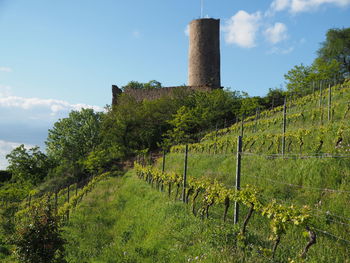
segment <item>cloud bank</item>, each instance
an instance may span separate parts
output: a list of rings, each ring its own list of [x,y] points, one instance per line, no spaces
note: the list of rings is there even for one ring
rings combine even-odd
[[[282,41],[287,39],[288,35],[287,32],[287,28],[285,24],[279,22],[277,23],[276,23],[272,26],[268,27],[264,32],[265,38],[266,36],[267,41],[273,44],[276,44]]]
[[[284,23],[276,22],[271,26],[269,20],[273,19],[276,13],[286,11],[293,15],[304,12],[312,12],[317,11],[320,7],[328,5],[328,6],[345,7],[350,6],[350,0],[273,0],[268,8],[265,12],[259,11],[253,13],[249,13],[243,10],[239,11],[226,21],[226,22],[222,27],[225,34],[225,42],[228,44],[232,44],[244,48],[252,48],[257,46],[257,39],[260,35],[264,36],[267,42],[273,45],[271,54],[287,54],[293,51],[294,47],[290,47],[282,49],[275,46],[277,44],[288,39],[288,28]]]
[[[322,5],[334,5],[338,7],[345,7],[350,5],[350,0],[274,0],[271,4],[269,12],[271,14],[282,11],[289,11],[289,12],[294,14],[304,12],[310,12],[318,10]]]
[[[73,104],[66,101],[53,99],[29,98],[11,95],[12,88],[8,86],[0,86],[0,165],[0,169],[4,169],[7,165],[5,157],[13,149],[23,143],[29,147],[35,145],[39,145],[43,146],[48,131],[58,119],[67,117],[70,111],[75,110],[80,110],[83,108],[91,108],[97,111],[105,111],[102,107],[80,103],[76,104]]]
[[[246,48],[251,48],[256,46],[256,35],[258,31],[260,26],[261,14],[260,12],[250,14],[245,11],[240,10],[226,22],[226,25],[222,28],[225,33],[225,39],[226,43],[231,44],[235,44],[241,47]]]

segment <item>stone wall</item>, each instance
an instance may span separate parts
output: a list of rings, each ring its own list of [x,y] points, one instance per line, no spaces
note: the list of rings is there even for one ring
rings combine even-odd
[[[185,95],[192,91],[201,91],[205,92],[213,90],[213,88],[206,86],[199,86],[195,87],[191,86],[183,86],[167,87],[147,89],[133,89],[129,88],[123,91],[116,86],[117,85],[112,85],[112,93],[113,97],[112,101],[112,105],[116,105],[118,100],[118,96],[121,94],[126,94],[133,97],[134,98],[138,101],[149,100],[153,100],[166,96],[172,96],[177,93],[181,93]]]
[[[199,19],[191,21],[189,25],[189,45],[188,86],[209,86],[214,88],[218,88],[221,86],[220,73],[220,19],[215,19],[206,18],[204,19]]]

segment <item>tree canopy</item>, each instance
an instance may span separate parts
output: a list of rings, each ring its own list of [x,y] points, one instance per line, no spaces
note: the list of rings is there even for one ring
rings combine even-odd
[[[341,29],[329,29],[326,35],[326,40],[321,44],[321,48],[318,51],[318,56],[328,63],[332,62],[333,59],[340,63],[341,73],[348,77],[350,76],[350,28],[345,28]]]
[[[83,109],[80,111],[72,111],[67,118],[61,119],[55,123],[53,128],[48,130],[48,137],[46,142],[48,155],[57,160],[67,160],[68,162],[75,163],[83,158],[99,144],[100,140],[100,134],[99,136],[100,127],[101,113],[96,113],[91,109]]]

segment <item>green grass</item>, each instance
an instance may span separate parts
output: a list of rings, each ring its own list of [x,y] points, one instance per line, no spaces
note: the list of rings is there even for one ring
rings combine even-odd
[[[240,225],[234,226],[232,220],[232,205],[229,211],[229,221],[222,223],[223,206],[217,205],[211,208],[209,219],[202,220],[192,215],[190,207],[174,200],[174,188],[170,198],[134,176],[132,171],[122,178],[113,178],[101,183],[80,205],[72,215],[71,221],[65,228],[65,236],[69,242],[67,246],[67,259],[71,262],[233,262],[271,262],[261,251],[272,248],[273,243],[269,239],[271,232],[268,219],[254,214],[249,224],[247,238],[244,243],[237,240],[237,233],[247,212],[245,208],[241,208]],[[308,205],[311,209],[319,228],[349,241],[350,225],[350,193],[350,159],[315,158],[309,159],[272,159],[261,156],[246,156],[242,157],[242,172],[241,185],[256,185],[260,190],[262,199],[266,203],[274,199],[280,202],[301,206]],[[287,153],[303,153],[328,152],[345,154],[347,149],[339,149],[335,147],[341,128],[343,143],[350,143],[349,114],[347,114],[347,101],[350,97],[349,88],[335,90],[333,100],[334,106],[333,122],[326,121],[326,107],[321,110],[317,107],[317,96],[302,99],[288,111],[290,115],[303,111],[303,115],[296,115],[288,121],[287,132],[297,131],[301,128],[311,130],[309,134],[303,136],[303,146],[301,150],[298,140],[293,137],[287,137]],[[239,124],[228,132],[218,131],[220,143],[215,155],[211,149],[211,154],[192,151],[189,155],[188,176],[216,179],[229,187],[233,187],[235,183],[236,156],[228,152],[236,150],[233,142],[227,149],[223,142],[235,141],[239,131]],[[251,122],[245,129],[245,136],[250,140],[245,142],[244,150],[259,153],[275,153],[280,151],[280,144],[272,137],[261,136],[281,133],[281,113],[276,113],[260,120],[255,128],[255,124]],[[305,262],[350,262],[350,245],[317,231],[317,244],[311,247]],[[303,236],[304,229],[292,226],[283,237],[276,253],[275,262],[287,262],[292,259],[296,259],[309,240]],[[183,172],[183,154],[171,153],[166,156],[166,171]],[[265,140],[273,141],[275,145],[267,152],[268,144]],[[324,143],[321,149],[317,149],[321,136]],[[331,192],[323,189],[335,189],[345,192]],[[267,118],[274,118],[273,122],[265,122]],[[215,140],[212,134],[207,140]],[[160,169],[161,159],[156,164]]]
[[[254,185],[260,189],[262,200],[267,203],[274,199],[281,203],[293,204],[300,207],[306,205],[310,207],[318,228],[343,239],[349,240],[350,226],[350,158],[312,158],[308,159],[296,158],[282,158],[272,159],[263,155],[281,153],[281,137],[276,137],[276,133],[281,135],[282,125],[281,111],[260,119],[255,126],[255,120],[246,123],[245,132],[243,139],[243,151],[255,153],[255,155],[243,155],[242,160],[242,168],[241,185]],[[350,147],[350,118],[348,102],[350,98],[350,87],[348,82],[347,87],[335,89],[333,100],[333,118],[331,122],[326,120],[327,116],[327,107],[320,110],[317,106],[317,95],[303,98],[296,102],[296,106],[289,110],[289,116],[294,115],[288,122],[287,129],[286,148],[287,154],[297,154],[301,153],[305,156],[324,153],[331,153],[335,155],[349,155]],[[232,188],[235,184],[236,158],[235,154],[237,137],[240,133],[240,125],[238,124],[229,129],[220,130],[216,133],[209,134],[200,144],[189,145],[188,170],[188,177],[205,177],[217,180]],[[350,262],[350,244],[339,240],[329,235],[317,232],[318,238],[317,244],[310,249],[308,256],[308,262]],[[295,258],[296,252],[301,250],[308,240],[302,237],[303,229],[291,228],[282,239],[277,258],[284,263],[290,258]],[[255,216],[250,223],[250,231],[265,248],[269,247],[268,237],[270,232],[268,220]],[[166,171],[173,171],[183,174],[184,160],[183,150],[184,146],[173,148],[172,152],[166,156]],[[303,143],[301,148],[297,137],[287,135],[296,133],[302,129],[307,129],[309,133],[302,132]],[[240,222],[247,212],[243,207]],[[337,141],[342,138],[342,146],[337,147]],[[222,211],[223,207],[213,207],[218,211]],[[161,159],[155,165],[161,168]],[[302,111],[302,115],[294,114]],[[325,95],[323,104],[327,99]],[[252,245],[257,246],[253,241]]]
[[[136,178],[132,171],[121,178],[111,178],[99,184],[72,213],[70,222],[64,229],[64,235],[68,242],[66,246],[68,262],[203,262],[265,262],[266,258],[258,253],[257,247],[261,242],[255,238],[253,233],[247,237],[254,241],[255,247],[240,248],[236,241],[237,228],[232,225],[232,221],[224,223],[219,219],[214,217],[208,220],[203,220],[190,214],[190,208],[173,198],[169,199],[165,192],[160,192]]]

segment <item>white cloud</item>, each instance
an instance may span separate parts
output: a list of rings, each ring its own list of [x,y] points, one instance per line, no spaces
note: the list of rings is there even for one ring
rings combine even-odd
[[[286,39],[287,39],[288,35],[287,32],[287,28],[285,24],[278,22],[272,26],[268,27],[264,32],[265,38],[266,36],[267,41],[273,44],[276,44]]]
[[[235,44],[241,47],[247,48],[251,48],[256,46],[256,35],[260,27],[261,13],[257,12],[250,14],[242,10],[240,10],[226,22],[226,24],[223,29],[225,33],[225,39],[226,43],[231,44]]]
[[[72,110],[79,110],[83,108],[91,108],[97,111],[103,111],[103,107],[95,106],[84,104],[72,104],[68,102],[61,100],[50,99],[30,98],[21,97],[15,96],[10,96],[7,94],[0,93],[0,110],[4,108],[15,108],[26,111],[29,110],[38,110],[42,113],[48,113],[51,115],[55,115],[60,112],[68,112]]]
[[[6,169],[6,168],[8,165],[7,158],[6,160],[6,155],[10,153],[12,150],[21,145],[21,143],[13,142],[6,141],[0,140],[0,170]],[[29,149],[30,148],[35,147],[32,145],[25,144],[25,148]]]
[[[278,54],[278,55],[280,54],[285,55],[290,53],[296,49],[293,46],[286,48],[273,47],[266,53],[271,54]]]
[[[13,68],[7,67],[0,66],[0,72],[12,73],[10,72],[14,71],[11,69]]]
[[[271,3],[270,8],[267,12],[267,14],[273,14],[276,12],[287,10],[292,13],[296,14],[297,13],[317,10],[321,6],[327,4],[334,5],[340,7],[345,7],[349,5],[350,5],[350,0],[275,0]]]
[[[332,4],[340,7],[344,7],[348,5],[350,5],[350,0],[292,0],[290,10],[293,14],[294,13],[309,11],[313,11],[318,9],[321,5],[326,4]]]
[[[271,7],[273,10],[277,11],[281,11],[287,9],[290,4],[290,0],[276,0],[272,2]]]

